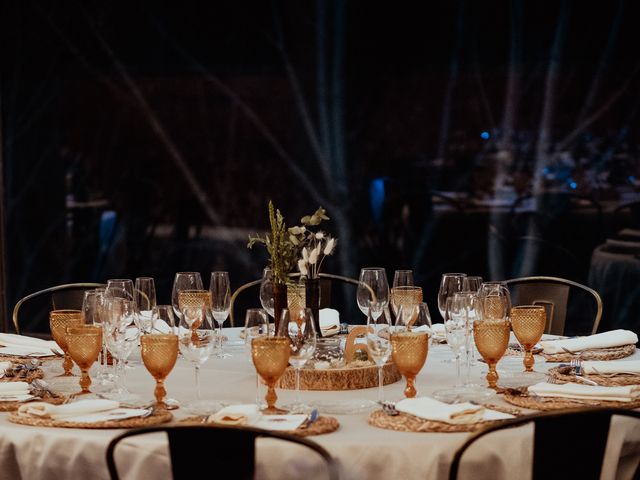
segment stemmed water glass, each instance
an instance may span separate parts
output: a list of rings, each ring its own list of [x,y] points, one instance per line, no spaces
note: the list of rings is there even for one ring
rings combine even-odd
[[[272,270],[268,267],[263,270],[263,274],[260,286],[260,291],[259,296],[262,308],[272,317],[274,317],[274,304],[273,281],[273,277]]]
[[[406,378],[406,386],[403,392],[406,398],[416,397],[415,378],[425,364],[427,358],[430,340],[432,333],[430,315],[426,303],[408,303],[399,305],[395,328],[390,336],[393,360],[401,374]]]
[[[252,308],[247,310],[245,316],[245,324],[244,328],[245,342],[248,352],[250,361],[252,339],[269,336],[269,324],[267,312],[264,309]],[[262,400],[260,397],[260,385],[258,373],[256,371],[256,404],[261,406]]]
[[[362,268],[360,273],[359,284],[357,290],[357,303],[362,313],[368,317],[370,309],[373,316],[377,317],[381,316],[389,300],[389,289],[385,269],[383,268]]]
[[[413,270],[395,270],[393,282],[392,286],[393,288],[397,287],[410,286],[414,285]]]
[[[394,315],[396,315],[396,325],[397,323],[400,312],[399,310],[401,306],[405,307],[403,311],[405,315],[411,314],[413,306],[423,302],[423,295],[422,288],[417,286],[399,286],[391,289],[391,305]],[[402,321],[407,321],[407,318]]]
[[[438,293],[438,308],[443,320],[445,316],[446,307],[448,298],[453,296],[455,293],[463,290],[463,284],[466,274],[462,273],[444,273],[442,276]]]
[[[166,390],[164,386],[164,382],[166,378],[172,370],[177,360],[178,350],[178,337],[174,334],[149,334],[142,335],[141,342],[141,355],[144,365],[156,381],[156,386],[154,392],[156,400],[156,409],[161,410],[166,410],[168,405],[165,403],[166,395]]]
[[[65,310],[52,310],[49,315],[51,333],[54,341],[58,344],[64,353],[63,367],[64,372],[61,376],[73,376],[72,372],[73,362],[69,353],[66,338],[66,331],[67,327],[80,326],[84,324],[84,316],[82,311],[67,309]]]
[[[106,296],[113,298],[123,298],[130,301],[135,301],[134,290],[134,285],[132,280],[128,279],[109,279],[107,282],[107,286],[105,292]]]
[[[367,314],[367,333],[366,337],[369,353],[377,367],[378,371],[378,402],[384,402],[383,375],[383,368],[391,354],[391,345],[389,336],[391,332],[391,321],[389,316],[385,312],[381,315],[374,315],[374,309],[370,308]]]
[[[175,276],[172,289],[172,301],[171,301],[174,311],[174,315],[178,317],[179,321],[183,316],[179,307],[179,293],[184,290],[203,290],[203,283],[199,272],[177,272]]]
[[[152,308],[151,314],[152,322],[152,331],[159,333],[178,333],[177,325],[176,327],[173,307],[170,305],[157,305]]]
[[[481,315],[474,322],[473,330],[476,347],[488,366],[487,380],[490,388],[496,389],[499,376],[496,370],[496,365],[504,354],[508,346],[510,331],[509,313],[510,303],[507,288],[500,286],[489,290],[485,295],[479,295]]]
[[[135,281],[134,299],[136,303],[137,309],[136,324],[144,334],[151,332],[152,328],[151,313],[153,308],[156,304],[156,292],[154,279],[150,277],[138,277]]]
[[[91,379],[88,372],[90,368],[99,356],[102,344],[102,327],[91,325],[82,325],[84,326],[67,327],[66,334],[66,339],[69,352],[73,360],[81,370],[81,377],[79,382],[81,389],[80,394],[91,393],[89,387],[91,384]]]
[[[282,316],[279,326],[278,335],[288,337],[290,341],[290,349],[289,364],[295,369],[295,377],[296,393],[294,403],[286,407],[291,413],[306,413],[312,408],[302,403],[300,399],[300,371],[307,361],[312,358],[316,348],[317,336],[315,329],[313,314],[310,308],[299,308],[297,309],[283,309]]]
[[[525,354],[523,359],[523,363],[525,367],[525,372],[534,372],[533,368],[535,361],[532,352],[533,348],[543,335],[546,323],[546,311],[543,305],[526,305],[524,306],[516,306],[511,309],[511,324],[514,334],[523,347]]]
[[[253,338],[251,342],[252,360],[257,371],[267,386],[267,391],[265,398],[267,406],[262,412],[269,413],[286,413],[286,411],[276,407],[277,396],[275,392],[275,384],[282,375],[288,366],[290,353],[290,341],[288,337],[276,335]]]
[[[85,291],[84,296],[82,309],[84,313],[85,323],[100,327],[104,330],[103,319],[106,315],[104,310],[105,304],[105,288],[97,288],[99,289]],[[104,332],[101,337],[102,345],[101,349],[102,353],[101,357],[102,361],[96,378],[99,382],[101,388],[106,387],[110,380],[110,375],[107,370],[107,364],[106,335]]]
[[[230,309],[230,301],[231,295],[230,288],[230,284],[228,272],[214,271],[211,275],[210,285],[211,301],[211,306],[213,317],[217,323],[219,328],[218,341],[218,347],[217,358],[223,358],[231,356],[230,354],[223,352],[223,343],[222,326],[228,317]]]
[[[179,348],[180,352],[185,359],[192,363],[194,367],[196,391],[196,400],[186,405],[192,412],[201,415],[214,413],[217,406],[210,402],[201,400],[199,373],[200,368],[209,358],[213,349],[215,338],[215,333],[208,314],[208,298],[201,297],[199,305],[194,303],[190,308],[190,312],[183,311],[183,317],[180,323],[179,330]],[[197,320],[193,319],[197,316]]]

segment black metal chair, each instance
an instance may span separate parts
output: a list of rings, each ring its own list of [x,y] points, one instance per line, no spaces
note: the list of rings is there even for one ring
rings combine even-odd
[[[513,305],[522,305],[526,304],[543,305],[547,312],[547,324],[545,332],[558,335],[564,335],[568,326],[566,321],[571,287],[586,292],[587,296],[592,298],[595,309],[595,314],[589,322],[589,331],[592,335],[597,331],[602,315],[603,304],[600,295],[594,290],[577,282],[563,278],[546,276],[532,276],[506,280],[506,285],[510,289]],[[569,326],[570,329],[577,326]]]
[[[464,454],[474,443],[489,434],[503,429],[522,426],[531,423],[535,425],[532,480],[546,480],[559,478],[589,480],[599,480],[601,472],[612,416],[632,417],[640,420],[640,412],[620,409],[589,408],[530,415],[504,421],[475,433],[456,451],[450,469],[449,480],[457,480],[461,461]],[[640,465],[632,478],[640,478]],[[635,453],[640,459],[640,450],[636,449]]]
[[[81,309],[85,291],[101,287],[105,287],[105,285],[100,283],[73,283],[54,286],[29,294],[18,301],[14,307],[12,317],[13,323],[16,333],[21,334],[19,318],[21,308],[28,302],[49,297],[52,309]]]
[[[243,480],[253,479],[255,470],[255,442],[257,438],[265,437],[283,440],[309,448],[318,454],[325,461],[329,480],[335,480],[339,478],[337,464],[329,453],[322,447],[315,442],[288,434],[263,430],[249,427],[205,426],[159,426],[128,431],[114,438],[108,446],[106,455],[107,465],[112,480],[119,480],[115,459],[115,449],[121,441],[131,437],[153,433],[162,432],[167,433],[173,480],[193,479],[193,445],[216,446],[209,450],[207,462],[217,462],[226,465],[233,469],[232,473],[228,471],[225,477]]]
[[[325,273],[319,273],[321,286],[320,303],[320,308],[328,308],[331,304],[331,282],[334,280],[347,284],[351,284],[357,286],[360,284],[359,280],[337,275]],[[244,284],[233,292],[230,302],[230,323],[231,327],[237,326],[235,322],[234,308],[239,296],[246,291],[261,284],[261,279]],[[293,274],[291,278],[296,278],[300,274]],[[258,295],[254,296],[257,300]]]

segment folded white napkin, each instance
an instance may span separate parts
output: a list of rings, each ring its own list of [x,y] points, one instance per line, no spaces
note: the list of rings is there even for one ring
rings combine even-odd
[[[584,374],[594,374],[631,373],[640,375],[640,360],[626,360],[624,361],[582,361],[582,368]]]
[[[319,310],[319,321],[322,332],[322,337],[330,336],[339,333],[340,329],[340,324],[339,313],[336,309],[325,308]]]
[[[56,342],[44,340],[42,339],[14,334],[0,333],[0,345],[20,351],[28,353],[43,353],[48,355],[52,355],[52,349],[60,353],[62,353]]]
[[[541,341],[540,344],[546,354],[564,353],[563,347],[572,352],[576,352],[584,350],[606,348],[634,344],[638,342],[638,337],[634,332],[627,330],[619,329],[611,331],[588,336],[563,340]]]
[[[0,384],[0,397],[11,397],[19,395],[26,395],[30,393],[30,387],[28,383],[24,382],[4,382]]]
[[[432,326],[432,330],[434,335],[437,336],[442,336],[442,337],[446,336],[446,332],[445,328],[444,323],[434,323]]]
[[[258,406],[254,404],[245,404],[243,405],[233,405],[225,407],[213,415],[209,416],[208,421],[221,424],[232,425],[252,425],[260,419],[261,413]]]
[[[173,333],[172,327],[168,324],[165,322],[161,320],[156,320],[153,325],[153,328],[154,332],[159,333]]]
[[[467,423],[474,423],[479,421],[498,420],[512,418],[514,417],[508,414],[487,409],[483,407],[469,403],[447,404],[428,397],[421,397],[417,398],[404,399],[395,404],[396,410],[406,413],[425,419],[454,424]]]
[[[76,402],[60,405],[54,405],[43,402],[35,402],[23,405],[18,410],[18,414],[31,415],[45,418],[58,419],[64,419],[98,413],[102,413],[118,409],[119,403],[116,401],[104,399],[92,399],[88,400],[81,400]]]
[[[542,397],[553,397],[594,400],[629,402],[640,398],[640,387],[636,386],[615,386],[611,387],[603,386],[594,386],[574,383],[558,384],[551,384],[543,382],[528,387],[528,392]]]
[[[260,429],[279,431],[288,431],[296,429],[306,420],[307,416],[303,414],[294,414],[290,415],[262,415],[259,420],[255,422],[252,426]]]

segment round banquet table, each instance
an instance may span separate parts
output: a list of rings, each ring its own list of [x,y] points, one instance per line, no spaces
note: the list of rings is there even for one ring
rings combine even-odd
[[[453,453],[467,437],[468,433],[411,433],[380,429],[367,424],[367,412],[349,415],[335,415],[341,424],[339,430],[330,434],[308,437],[326,448],[339,464],[341,479],[363,479],[416,478],[447,479]],[[63,479],[108,479],[105,455],[108,442],[122,430],[67,429],[24,426],[7,422],[6,413],[0,413],[0,478],[38,480]],[[529,478],[532,455],[532,426],[525,426],[493,434],[480,441],[464,455],[459,478],[488,479]],[[234,356],[225,359],[211,358],[201,369],[202,398],[241,403],[253,403],[255,398],[255,372],[246,349],[239,344],[239,329],[224,329],[230,341],[227,348]],[[259,439],[257,449],[256,478],[273,479],[326,478],[320,458],[298,446],[270,439]],[[168,451],[165,434],[155,434],[128,440],[118,448],[116,458],[121,479],[170,478]],[[617,416],[611,428],[602,479],[632,478],[640,445],[640,424]],[[432,390],[455,384],[455,365],[441,361],[452,357],[447,345],[432,345],[425,365],[417,380],[418,395],[428,395]],[[193,367],[180,358],[166,383],[169,396],[185,403],[195,395]],[[302,401],[377,400],[377,389],[373,388],[343,392],[302,392]],[[224,460],[210,461],[215,445],[193,445],[198,469],[209,476],[233,470],[233,465],[224,464]],[[127,381],[130,390],[151,400],[154,383],[142,364],[128,370]],[[402,398],[403,380],[385,387],[385,398],[396,400]],[[278,404],[293,400],[294,391],[278,390]],[[543,371],[550,367],[541,357],[536,357],[536,370]],[[479,382],[484,365],[472,367],[472,377]],[[182,408],[174,411],[177,420],[189,416]],[[572,454],[569,437],[566,454]],[[633,358],[640,358],[637,351]]]

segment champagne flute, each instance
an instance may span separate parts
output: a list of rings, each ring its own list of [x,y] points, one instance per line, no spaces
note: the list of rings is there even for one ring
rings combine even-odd
[[[244,334],[245,336],[245,344],[247,348],[249,356],[249,361],[251,361],[251,343],[254,338],[259,338],[269,336],[269,324],[267,312],[264,309],[252,308],[246,311],[245,318]],[[260,383],[257,371],[255,375],[256,385],[256,404],[261,406],[262,400],[260,397]]]
[[[212,303],[211,305],[213,316],[217,323],[219,328],[218,343],[218,349],[217,358],[225,358],[232,355],[223,352],[223,343],[222,326],[229,314],[231,293],[230,292],[230,284],[228,272],[214,271],[211,275],[210,285],[211,299]]]
[[[466,274],[462,273],[444,273],[442,276],[438,294],[438,308],[443,320],[445,317],[445,311],[447,298],[452,297],[455,293],[463,290],[463,280]]]
[[[263,270],[263,274],[260,286],[260,291],[259,295],[262,308],[272,317],[274,317],[274,304],[273,281],[273,274],[271,269],[267,267]]]
[[[516,337],[523,347],[525,354],[523,359],[523,363],[525,367],[525,372],[533,372],[533,368],[535,361],[532,352],[533,348],[543,335],[546,323],[546,311],[543,305],[527,305],[525,306],[516,306],[511,309],[511,326]]]
[[[389,339],[391,328],[391,322],[390,317],[386,313],[374,317],[373,313],[373,309],[369,309],[367,316],[367,346],[370,354],[377,367],[378,373],[378,402],[384,402],[383,375],[383,368],[391,354],[391,344]]]
[[[427,358],[431,334],[431,320],[427,305],[423,303],[399,304],[395,328],[390,337],[392,350],[392,358],[401,374],[406,378],[406,386],[403,392],[406,398],[416,397],[415,378],[425,364]]]
[[[395,270],[393,282],[392,286],[393,288],[397,287],[410,286],[414,285],[413,270]]]
[[[90,368],[99,356],[102,344],[102,327],[91,325],[81,325],[83,326],[67,327],[66,332],[66,338],[68,350],[70,355],[81,371],[81,377],[79,382],[81,389],[80,394],[91,393],[89,389],[91,383],[91,379],[88,372]]]
[[[199,318],[196,322],[188,323],[189,314],[184,313],[179,328],[179,349],[182,356],[194,366],[196,393],[196,399],[186,406],[192,412],[199,415],[205,415],[214,413],[218,405],[207,401],[202,401],[201,396],[199,377],[200,368],[209,358],[213,349],[215,338],[215,333],[207,314],[208,306],[206,299],[200,302],[199,307],[193,306],[193,310],[200,310]],[[194,329],[193,325],[198,325]]]
[[[203,283],[199,272],[177,272],[175,276],[172,289],[172,304],[175,316],[178,317],[178,322],[181,320],[182,316],[179,306],[179,293],[183,290],[203,290]]]
[[[72,372],[73,364],[68,348],[66,338],[66,331],[67,327],[80,326],[84,324],[84,316],[82,310],[76,310],[67,309],[63,310],[52,310],[49,315],[51,333],[54,341],[58,344],[64,353],[63,367],[64,372],[61,376],[73,376]]]
[[[277,335],[254,338],[251,342],[252,356],[252,360],[257,371],[267,386],[267,393],[265,396],[267,407],[261,411],[267,413],[286,413],[286,411],[276,407],[277,396],[275,392],[275,384],[284,372],[288,365],[290,353],[290,341],[288,337]]]
[[[143,333],[150,333],[152,328],[151,313],[153,308],[156,304],[156,292],[154,279],[150,277],[139,277],[135,279],[134,299],[137,306],[137,324]]]
[[[159,410],[166,410],[167,406],[165,402],[166,394],[166,390],[164,386],[164,381],[175,365],[178,353],[178,336],[174,334],[144,334],[141,339],[141,354],[144,365],[156,381],[156,386],[154,392],[156,400],[156,408]]]
[[[279,326],[279,334],[289,338],[290,342],[290,349],[289,364],[294,368],[296,380],[296,393],[294,403],[286,407],[291,413],[308,413],[311,409],[311,407],[302,403],[300,397],[300,371],[307,361],[312,358],[316,348],[317,336],[315,329],[313,314],[311,309],[302,307],[297,309],[283,309],[282,316]]]
[[[375,318],[381,316],[389,300],[389,290],[385,268],[370,267],[361,269],[357,291],[357,302],[360,309],[363,314],[368,317],[370,309]]]

